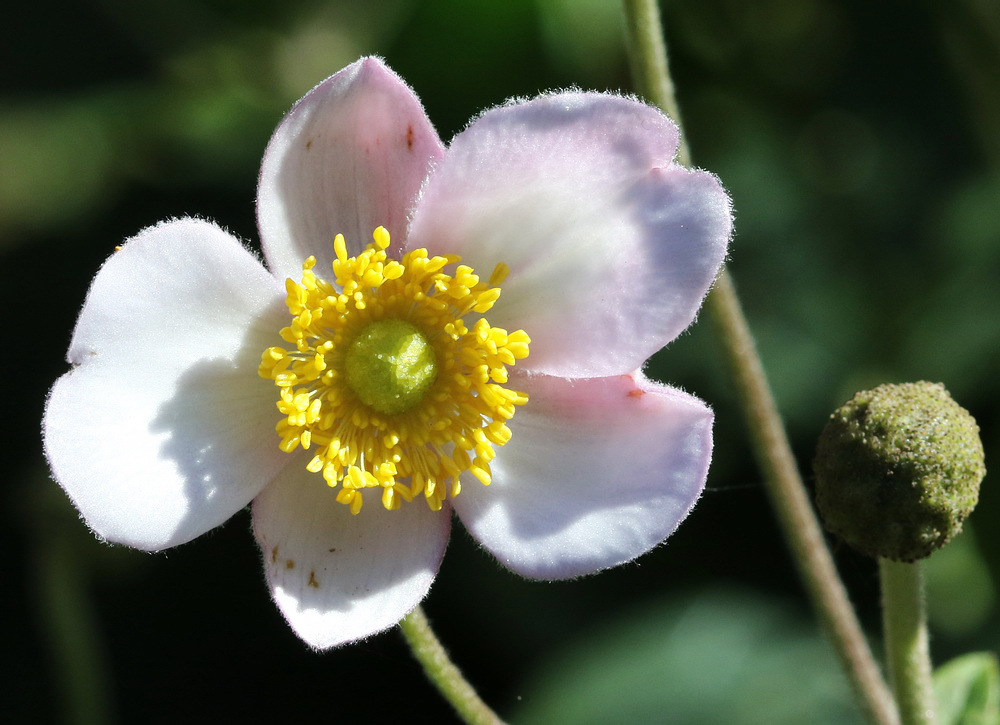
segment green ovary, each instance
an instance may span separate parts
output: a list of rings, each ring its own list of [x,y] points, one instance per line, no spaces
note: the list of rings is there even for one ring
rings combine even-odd
[[[362,403],[383,414],[392,415],[404,412],[414,407],[421,401],[437,375],[437,361],[432,347],[420,330],[410,323],[396,319],[386,319],[369,324],[349,346],[345,362],[347,383]]]

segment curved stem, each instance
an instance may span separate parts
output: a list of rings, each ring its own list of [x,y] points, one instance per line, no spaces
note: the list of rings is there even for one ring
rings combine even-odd
[[[705,303],[717,325],[724,351],[731,368],[758,463],[779,522],[809,595],[834,645],[842,664],[863,708],[871,720],[882,725],[896,725],[898,716],[888,688],[873,657],[839,577],[799,474],[783,424],[729,273],[724,270]],[[680,125],[680,116],[669,71],[657,0],[624,0],[629,38],[629,50],[636,82],[648,100],[658,105]],[[678,152],[679,163],[690,165],[690,155],[685,145]]]
[[[881,725],[895,725],[899,720],[890,692],[875,661],[838,574],[797,468],[783,425],[730,276],[725,271],[717,282],[706,303],[718,327],[727,358],[732,370],[755,452],[772,505],[803,582],[823,625],[831,639],[847,676],[870,720]]]
[[[422,665],[428,677],[441,693],[452,705],[466,723],[473,725],[502,725],[503,721],[485,704],[452,661],[431,628],[430,624],[421,607],[418,606],[400,622],[400,628],[415,657]]]
[[[923,573],[921,562],[906,563],[880,558],[880,566],[885,649],[893,688],[904,725],[933,725],[935,721],[935,708],[924,596]]]

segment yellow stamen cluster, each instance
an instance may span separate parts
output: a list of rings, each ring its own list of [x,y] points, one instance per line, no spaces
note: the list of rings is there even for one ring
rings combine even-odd
[[[291,452],[299,447],[316,452],[305,468],[322,476],[330,487],[341,486],[336,499],[358,514],[362,507],[362,490],[381,486],[383,507],[392,510],[422,494],[430,508],[439,511],[445,498],[460,493],[460,475],[468,470],[487,486],[491,481],[490,463],[496,450],[510,440],[511,432],[506,423],[528,395],[505,388],[508,378],[507,367],[528,356],[530,339],[522,329],[513,333],[491,326],[481,315],[490,310],[500,295],[499,285],[510,271],[501,263],[485,283],[455,255],[429,257],[425,249],[410,250],[400,261],[388,260],[389,232],[380,226],[373,234],[374,243],[356,257],[348,257],[343,235],[335,237],[334,284],[314,274],[315,258],[305,260],[301,284],[287,279],[287,305],[293,321],[279,333],[293,348],[270,347],[263,354],[259,374],[274,381],[281,393],[277,406],[283,417],[276,426],[282,451]],[[415,328],[431,347],[437,376],[421,396],[404,410],[386,415],[362,402],[347,378],[346,354],[358,336],[384,320],[400,320]],[[468,315],[477,316],[470,330],[462,320]],[[357,376],[358,363],[352,359],[352,375]],[[456,264],[450,275],[443,270]]]

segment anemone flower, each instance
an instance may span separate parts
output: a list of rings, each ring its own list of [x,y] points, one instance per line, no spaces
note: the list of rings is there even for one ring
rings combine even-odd
[[[317,650],[356,640],[393,626],[425,597],[444,554],[454,512],[476,540],[509,569],[532,579],[567,579],[625,563],[661,544],[691,510],[703,487],[712,451],[712,412],[701,400],[643,377],[643,362],[690,325],[725,256],[732,223],[729,199],[714,175],[675,164],[679,130],[664,114],[633,99],[607,93],[557,92],[487,110],[444,147],[410,88],[377,58],[363,58],[316,86],[283,119],[265,150],[256,210],[266,267],[224,229],[193,217],[162,222],[125,242],[95,275],[67,352],[72,368],[51,390],[42,427],[51,471],[98,538],[154,552],[184,543],[223,523],[249,503],[272,597],[295,632]]]

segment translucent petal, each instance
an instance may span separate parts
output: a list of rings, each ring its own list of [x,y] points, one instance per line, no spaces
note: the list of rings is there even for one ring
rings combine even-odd
[[[511,570],[530,578],[563,579],[596,572],[631,560],[663,542],[687,515],[703,489],[712,450],[712,413],[701,401],[677,390],[655,384],[638,374],[575,381],[542,376],[515,379],[516,385],[530,394],[530,400],[509,423],[513,436],[492,462],[493,482],[487,487],[469,481],[452,505],[473,536]]]
[[[508,329],[525,329],[532,338],[531,354],[521,368],[566,377],[590,377],[631,372],[691,323],[725,256],[732,225],[730,201],[716,178],[707,172],[687,170],[672,163],[678,138],[675,125],[657,110],[623,97],[592,93],[560,93],[488,111],[452,142],[445,161],[431,174],[411,224],[408,247],[426,247],[434,254],[456,253],[486,276],[499,261],[511,269],[497,305],[487,314],[491,324]]]
[[[358,253],[371,242],[374,228],[385,225],[396,243],[403,242],[408,215],[431,163],[443,155],[443,147],[414,92],[377,58],[363,58],[324,81],[303,97],[282,120],[268,145],[262,165],[258,193],[258,223],[268,266],[278,278],[300,277],[302,261],[311,255],[318,259],[317,274],[329,275],[335,234],[344,233],[350,254]]]

